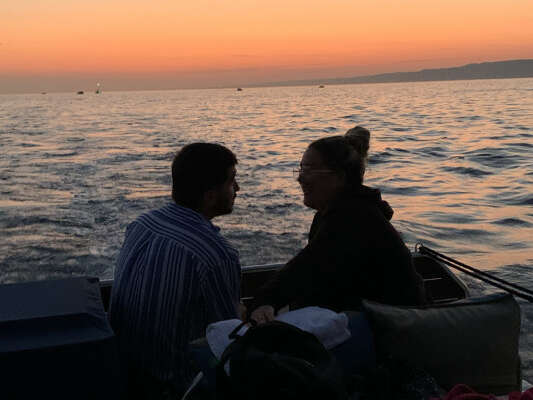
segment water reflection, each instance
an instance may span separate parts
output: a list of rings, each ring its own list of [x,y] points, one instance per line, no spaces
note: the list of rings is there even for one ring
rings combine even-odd
[[[169,166],[176,149],[191,141],[214,141],[227,145],[239,155],[238,177],[241,188],[232,215],[215,220],[239,249],[243,264],[285,261],[304,244],[312,213],[302,205],[301,192],[291,173],[309,143],[320,136],[341,134],[356,124],[366,126],[373,132],[366,183],[382,188],[384,198],[397,210],[392,221],[412,247],[418,240],[480,268],[494,269],[507,265],[532,266],[533,205],[533,112],[528,87],[533,87],[533,79],[333,86],[322,92],[310,87],[248,89],[237,96],[233,90],[189,90],[185,91],[105,93],[79,101],[74,94],[2,96],[4,130],[0,138],[4,156],[0,161],[2,184],[0,224],[11,236],[9,243],[0,245],[0,265],[10,267],[0,274],[0,281],[13,281],[19,269],[24,279],[68,273],[90,273],[109,278],[127,224],[140,213],[169,201],[170,183]],[[29,267],[36,253],[41,252],[38,267]],[[61,232],[61,240],[50,240],[49,232]],[[48,242],[49,246],[37,248],[31,245]]]

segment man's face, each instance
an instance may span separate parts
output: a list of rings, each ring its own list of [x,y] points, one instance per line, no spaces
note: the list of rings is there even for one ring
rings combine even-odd
[[[227,177],[226,181],[214,189],[214,196],[213,213],[215,216],[227,214],[231,213],[233,209],[233,206],[236,195],[236,192],[240,189],[238,184],[236,180],[236,170],[235,166],[233,166],[228,168],[227,173]]]

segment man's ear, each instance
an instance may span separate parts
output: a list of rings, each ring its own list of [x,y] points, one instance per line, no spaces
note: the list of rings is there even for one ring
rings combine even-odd
[[[210,189],[206,191],[203,196],[203,200],[204,206],[210,207],[208,206],[210,206],[214,203],[216,198],[216,194],[214,189]]]
[[[212,189],[205,191],[202,197],[202,201],[200,209],[204,215],[210,215],[210,213],[213,207],[216,203],[216,195],[215,190]]]

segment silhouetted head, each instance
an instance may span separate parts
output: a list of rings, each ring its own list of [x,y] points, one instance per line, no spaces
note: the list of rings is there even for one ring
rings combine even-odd
[[[304,194],[304,204],[311,208],[322,211],[332,199],[336,197],[338,193],[350,188],[357,188],[362,185],[366,159],[368,154],[370,135],[369,131],[361,127],[356,127],[349,130],[345,135],[322,138],[311,143],[302,157],[298,178]]]
[[[239,187],[235,179],[236,173],[235,167],[238,162],[234,153],[222,145],[211,143],[192,143],[182,148],[175,156],[172,165],[172,198],[179,205],[187,207],[201,213],[209,219],[219,215],[227,214],[232,212],[234,200]]]

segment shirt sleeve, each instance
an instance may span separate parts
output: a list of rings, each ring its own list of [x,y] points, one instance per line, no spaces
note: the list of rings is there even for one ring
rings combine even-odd
[[[208,266],[204,264],[198,264],[199,271],[200,289],[205,317],[208,324],[214,322],[238,317],[238,305],[240,297],[240,265],[212,266]]]

